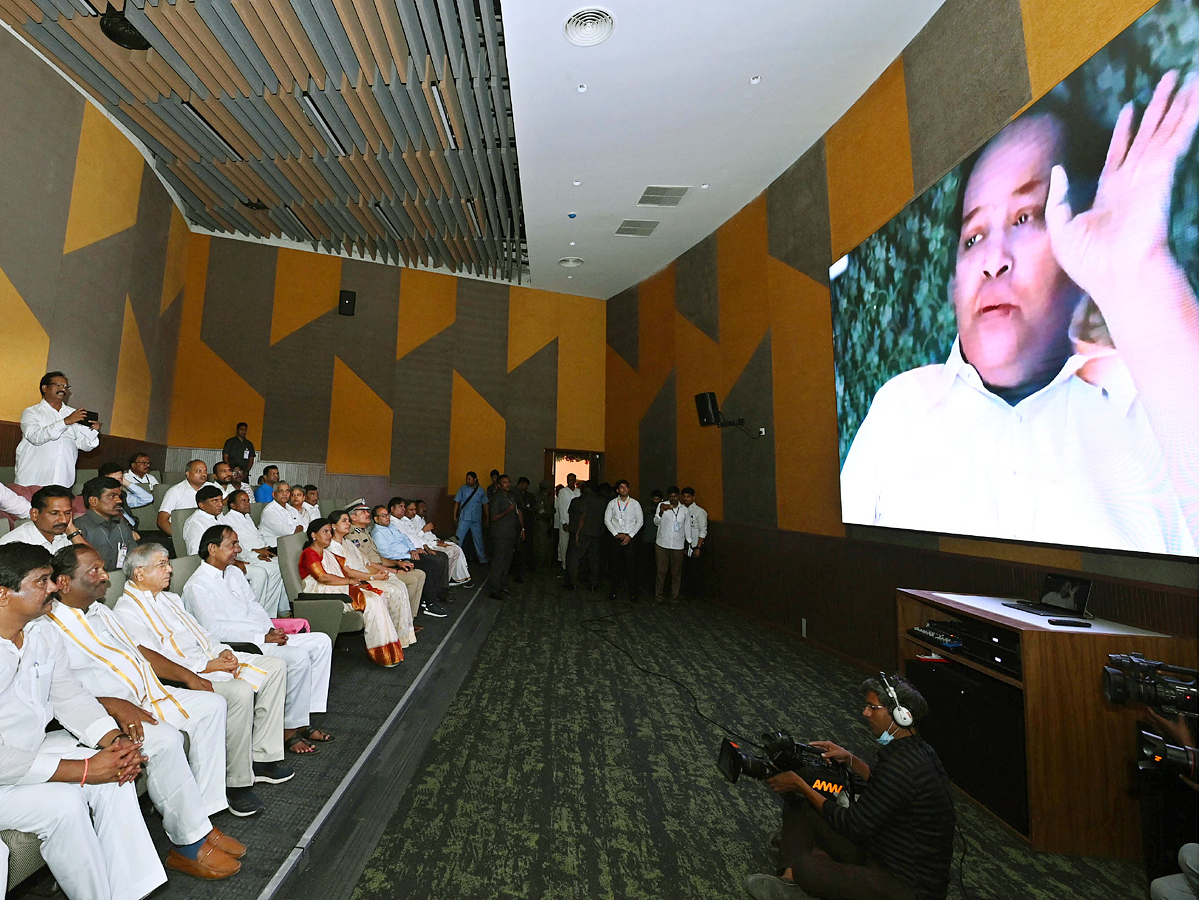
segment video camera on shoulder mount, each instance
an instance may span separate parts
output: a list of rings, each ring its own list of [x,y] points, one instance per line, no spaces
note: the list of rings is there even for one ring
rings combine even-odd
[[[728,783],[735,783],[741,774],[761,781],[783,772],[793,771],[819,792],[843,806],[847,806],[861,792],[863,781],[846,767],[824,757],[822,750],[807,743],[793,740],[787,732],[777,731],[762,735],[762,757],[747,751],[734,741],[727,739],[722,743],[716,764]],[[803,797],[797,793],[787,793],[782,796],[787,802],[799,803]]]

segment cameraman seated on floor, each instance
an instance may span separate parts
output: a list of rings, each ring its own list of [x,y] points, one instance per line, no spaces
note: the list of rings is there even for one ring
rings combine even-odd
[[[825,741],[813,741],[826,758],[846,766],[865,783],[857,800],[846,807],[816,790],[793,771],[783,772],[767,780],[777,793],[796,793],[784,806],[780,855],[781,877],[754,873],[745,879],[746,890],[757,900],[811,897],[844,900],[940,900],[946,896],[953,851],[955,816],[947,776],[934,750],[917,735],[915,726],[929,710],[925,699],[903,679],[881,675],[864,681],[861,689],[866,699],[862,714],[881,748],[874,768],[837,744]]]

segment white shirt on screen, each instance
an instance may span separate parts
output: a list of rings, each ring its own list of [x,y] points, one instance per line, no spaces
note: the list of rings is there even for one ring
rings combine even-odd
[[[1049,385],[1012,406],[986,389],[977,371],[962,358],[957,339],[946,364],[925,366],[894,377],[880,389],[854,439],[841,473],[842,520],[851,523],[1067,545],[1195,556],[1197,552],[1161,452],[1128,370],[1118,361],[1101,386],[1087,383],[1077,373],[1088,357],[1072,356]]]
[[[15,483],[27,486],[43,486],[53,484],[69,487],[74,485],[78,452],[94,450],[99,444],[99,433],[90,427],[77,423],[67,426],[63,420],[75,412],[75,408],[65,405],[57,410],[46,401],[42,401],[22,411],[20,425],[23,436],[16,449],[15,460]]]

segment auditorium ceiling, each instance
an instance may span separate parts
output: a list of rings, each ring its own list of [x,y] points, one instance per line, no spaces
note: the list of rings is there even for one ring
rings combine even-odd
[[[180,199],[190,227],[250,240],[305,244],[336,253],[597,297],[610,296],[668,264],[755,197],[826,130],[897,56],[942,0],[880,5],[876,0],[760,0],[736,5],[710,0],[606,3],[609,20],[567,26],[580,3],[537,0],[501,0],[25,0],[0,0],[0,17],[144,144],[156,171]]]

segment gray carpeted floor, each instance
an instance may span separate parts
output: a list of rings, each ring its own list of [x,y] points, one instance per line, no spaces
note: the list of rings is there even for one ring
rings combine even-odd
[[[769,728],[784,728],[800,739],[830,738],[871,760],[873,740],[861,722],[860,672],[816,650],[711,605],[641,606],[604,621],[586,621],[615,609],[599,595],[559,593],[552,575],[542,573],[537,584],[513,585],[516,596],[505,602],[485,646],[437,732],[353,895],[358,900],[582,898],[688,898],[740,898],[744,874],[776,868],[768,837],[779,825],[778,802],[760,782],[724,783],[713,764],[723,733],[692,713],[691,700],[675,685],[637,670],[634,663],[593,631],[601,631],[646,667],[669,674],[691,687],[707,715],[753,738]],[[1143,898],[1148,888],[1140,866],[1117,861],[1034,853],[966,799],[958,797],[959,822],[969,845],[963,876],[972,898]]]

